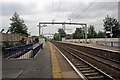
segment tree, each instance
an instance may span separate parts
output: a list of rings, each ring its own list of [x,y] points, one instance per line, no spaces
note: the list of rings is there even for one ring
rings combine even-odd
[[[73,35],[71,34],[67,34],[65,38],[66,39],[72,39]]]
[[[59,28],[58,33],[60,34],[61,38],[66,36],[66,35],[65,31],[61,28]]]
[[[61,41],[61,37],[59,33],[55,33],[53,37],[54,40],[57,41]]]
[[[79,39],[83,38],[83,32],[82,28],[76,28],[75,32],[73,34],[73,38],[75,39]]]
[[[105,31],[110,31],[111,32],[112,30],[113,37],[117,37],[120,36],[120,25],[118,21],[117,20],[117,19],[110,17],[107,15],[107,17],[105,17],[104,21],[103,19],[104,25],[103,24],[104,28]]]
[[[39,41],[39,37],[37,35],[35,38],[35,43],[38,43]]]
[[[99,31],[97,35],[97,38],[105,38],[105,32]]]
[[[91,26],[88,28],[88,38],[95,38],[97,34],[95,30],[93,25],[89,25]]]
[[[27,29],[28,29],[26,25],[24,24],[24,20],[20,18],[18,14],[15,12],[13,16],[12,17],[11,19],[10,17],[11,24],[10,22],[11,27],[10,25],[9,30],[11,33],[15,33],[22,34],[28,36]]]

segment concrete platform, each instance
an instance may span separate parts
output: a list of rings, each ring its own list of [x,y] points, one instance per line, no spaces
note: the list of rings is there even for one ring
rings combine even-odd
[[[10,59],[12,60],[6,59],[2,59],[2,77],[5,78],[23,79],[29,79],[27,80],[31,79],[33,80],[38,79],[38,80],[42,78],[47,79],[47,78],[51,79],[54,78],[59,79],[57,78],[62,79],[70,78],[75,79],[79,79],[79,77],[73,69],[69,64],[57,50],[53,44],[51,43],[46,42],[45,44],[44,42],[44,46],[43,50],[40,50],[35,57],[36,58],[30,59]]]
[[[119,52],[120,54],[120,48],[107,46],[96,44],[91,44],[79,43],[74,43],[68,42],[64,42],[62,43],[67,43],[77,45],[90,47],[100,49],[110,51],[115,52]]]
[[[45,43],[44,48],[44,49],[39,51],[37,55],[34,59],[26,59],[18,60],[20,59],[12,60],[2,59],[2,77],[5,78],[19,78],[17,79],[22,78],[52,78],[52,74],[51,61],[50,52],[49,48],[48,43]]]
[[[31,50],[29,51],[25,54],[21,56],[18,58],[16,59],[28,59],[32,58],[32,51],[34,50]],[[34,49],[40,44],[38,43],[37,43],[33,45],[33,49]]]
[[[53,72],[53,77],[55,78],[57,78],[56,74],[57,74],[61,73],[60,74],[63,79],[68,79],[69,80],[69,78],[75,79],[79,79],[79,76],[77,74],[70,65],[65,59],[58,51],[52,43],[49,43],[52,48],[53,53],[51,53],[56,55],[53,55],[57,57],[57,62],[59,66],[60,70],[56,69],[56,71],[61,71],[57,73],[54,73],[54,70]],[[52,64],[56,63],[56,61],[52,63]],[[54,67],[55,66],[56,68],[56,65],[51,66]],[[51,57],[52,57],[52,56],[51,55]],[[55,77],[54,76],[55,75]]]

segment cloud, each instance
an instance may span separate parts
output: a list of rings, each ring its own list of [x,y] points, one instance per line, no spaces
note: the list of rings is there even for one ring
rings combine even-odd
[[[82,11],[88,7],[91,4],[91,1],[95,1],[93,0],[92,0],[89,2],[81,2],[81,0],[76,0],[77,1],[71,0],[62,0],[62,2],[59,12],[58,9],[60,4],[60,0],[53,0],[53,8],[52,5],[52,0],[23,0],[25,1],[19,0],[21,1],[12,0],[12,2],[8,0],[4,0],[0,5],[0,9],[2,9],[2,14],[0,14],[0,21],[2,24],[0,23],[0,26],[2,26],[2,28],[8,29],[10,21],[10,17],[16,12],[20,15],[20,17],[24,19],[25,23],[28,27],[29,32],[30,32],[35,35],[38,35],[38,28],[37,26],[40,21],[52,21],[52,19],[56,19],[56,21],[69,21],[67,20],[68,18],[72,19],[73,22],[84,22],[88,24],[88,26],[90,25],[94,25],[96,30],[99,31],[99,30],[103,30],[103,26],[102,28],[103,23],[102,21],[107,14],[111,15],[113,17],[117,18],[117,13],[118,15],[117,8],[118,7],[113,8],[113,7],[117,5],[117,2],[95,2],[94,5],[93,5],[80,16],[78,16],[78,15],[82,13]],[[44,29],[44,33],[54,33],[58,30],[57,29],[61,27],[61,25],[49,25],[45,28]],[[73,32],[75,29],[75,27],[81,27],[79,26],[74,26],[68,27],[70,26],[66,25],[67,27],[73,29],[72,31],[67,31],[69,32]],[[113,1],[118,1],[116,0],[115,0]],[[80,4],[83,3],[82,5]],[[111,9],[112,7],[113,9]],[[78,17],[76,17],[77,15]],[[2,20],[1,18],[2,16]],[[83,1],[85,0],[82,0]],[[112,10],[109,10],[110,9]]]
[[[34,12],[35,13],[37,6],[35,3],[31,3],[27,4],[20,2],[3,2],[1,6],[0,4],[0,9],[2,6],[2,14],[3,16],[7,16],[11,15],[15,12],[17,12],[22,15],[27,15],[25,14],[29,15],[32,14],[32,16]]]
[[[79,19],[90,18],[94,18],[96,16],[97,18],[97,16],[105,14],[105,11],[107,14],[107,11],[117,5],[117,2],[98,2],[94,3],[94,5],[84,12],[83,11],[87,8],[79,8],[81,9],[77,11],[80,11],[76,13],[72,13],[75,15],[70,14],[68,17],[75,19]],[[113,12],[117,10],[117,6],[115,9],[111,10]],[[89,5],[90,5],[90,4],[89,3]]]

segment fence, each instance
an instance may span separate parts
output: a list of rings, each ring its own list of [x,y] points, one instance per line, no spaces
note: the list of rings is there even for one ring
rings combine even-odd
[[[26,58],[25,57],[21,57],[21,56],[26,55],[24,54],[28,54],[26,56],[27,57],[32,58],[36,55],[39,50],[43,48],[43,44],[39,44],[37,47],[33,48],[33,44],[25,44],[27,45],[16,46],[18,47],[5,48],[4,51],[4,55],[3,53],[5,59],[6,58],[19,58],[20,56],[22,59]],[[29,54],[26,53],[30,51],[30,52],[32,52]],[[31,55],[31,56],[28,55],[32,54]]]
[[[26,44],[24,45],[19,46],[15,47],[7,48],[4,49],[3,54],[4,58],[8,58],[6,57],[13,58],[17,58],[24,54],[32,49],[33,45],[34,44]]]
[[[43,48],[43,44],[38,45],[36,48],[33,49],[32,57],[34,57],[37,53],[39,50]]]
[[[120,42],[110,41],[97,41],[96,43],[98,44],[105,45],[113,47],[120,47]]]
[[[92,39],[87,39],[87,42],[92,44],[96,44],[105,45],[113,47],[120,47],[120,38],[94,38]],[[85,41],[85,39],[68,39],[64,41],[73,42],[84,43]]]

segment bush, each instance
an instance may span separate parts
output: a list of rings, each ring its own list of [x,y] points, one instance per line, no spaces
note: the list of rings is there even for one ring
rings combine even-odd
[[[35,39],[35,43],[38,43],[39,41],[39,37],[36,37]]]

